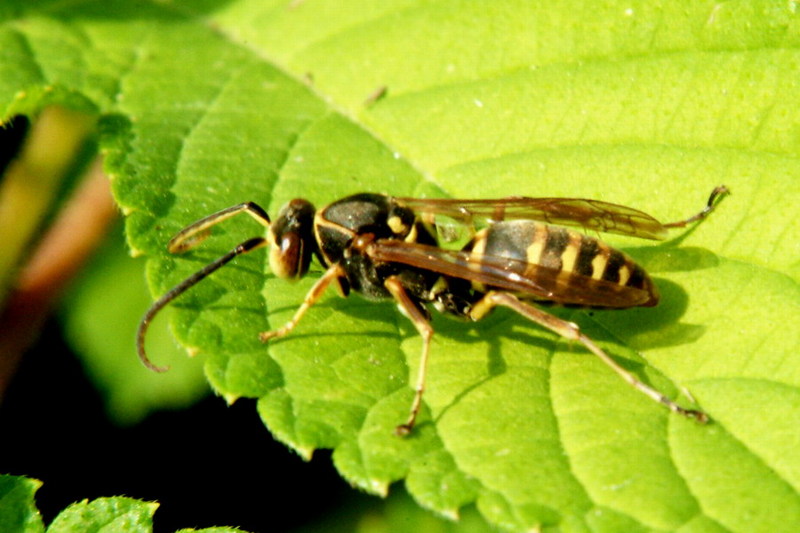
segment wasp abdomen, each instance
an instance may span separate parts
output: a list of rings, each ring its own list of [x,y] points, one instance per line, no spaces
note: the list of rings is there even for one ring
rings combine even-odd
[[[464,250],[472,251],[473,257],[490,258],[506,258],[511,260],[504,268],[510,273],[515,273],[540,283],[543,287],[552,288],[553,299],[535,298],[540,301],[551,301],[562,304],[595,307],[619,307],[610,300],[604,305],[598,303],[609,288],[608,284],[635,289],[647,293],[634,302],[626,302],[625,306],[636,305],[651,306],[657,303],[658,297],[655,287],[646,272],[627,255],[590,236],[564,228],[526,220],[516,220],[494,224],[478,232]],[[475,290],[486,291],[486,287],[476,284]]]

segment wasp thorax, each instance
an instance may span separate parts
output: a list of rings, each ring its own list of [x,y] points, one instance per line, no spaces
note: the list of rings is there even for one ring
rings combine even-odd
[[[286,279],[298,279],[304,276],[308,270],[316,246],[316,242],[313,236],[313,223],[315,208],[310,202],[300,199],[295,199],[286,204],[280,211],[277,218],[270,226],[268,237],[270,246],[269,260],[271,269],[276,276]]]

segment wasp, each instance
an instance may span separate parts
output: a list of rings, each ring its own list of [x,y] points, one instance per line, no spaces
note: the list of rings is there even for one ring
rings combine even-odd
[[[683,407],[629,373],[574,324],[545,311],[534,304],[550,304],[599,309],[618,309],[655,306],[659,300],[658,290],[645,270],[627,255],[585,232],[613,233],[649,239],[665,239],[668,229],[685,227],[710,215],[721,197],[729,192],[724,185],[714,189],[702,211],[678,222],[662,223],[640,210],[603,201],[574,198],[428,199],[394,197],[382,194],[364,193],[348,196],[318,210],[306,199],[294,199],[283,206],[274,222],[258,204],[249,201],[216,212],[183,228],[166,246],[171,253],[185,252],[199,244],[215,225],[244,212],[266,227],[266,235],[246,240],[172,288],[152,305],[140,322],[137,337],[137,351],[144,365],[154,371],[166,371],[149,360],[143,347],[147,328],[157,313],[178,296],[238,256],[268,246],[271,271],[280,278],[294,281],[306,275],[314,258],[324,269],[291,319],[283,327],[258,334],[262,342],[289,334],[331,285],[345,298],[352,291],[372,300],[392,299],[422,337],[420,364],[408,417],[394,432],[400,436],[410,434],[420,409],[426,385],[426,369],[433,333],[429,306],[443,313],[476,322],[498,307],[505,307],[567,339],[581,343],[633,387],[674,412],[703,423],[709,419],[704,412]],[[442,248],[436,224],[442,216],[470,229],[469,241],[459,249]]]

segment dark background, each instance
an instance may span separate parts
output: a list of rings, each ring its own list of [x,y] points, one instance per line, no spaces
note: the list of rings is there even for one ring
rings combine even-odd
[[[46,524],[71,502],[106,496],[123,495],[161,503],[154,519],[155,531],[171,531],[183,527],[238,526],[251,532],[285,531],[319,522],[325,516],[342,510],[378,506],[380,501],[351,489],[336,473],[330,461],[330,452],[321,451],[308,463],[281,444],[275,442],[258,417],[253,401],[242,400],[229,407],[221,398],[210,396],[188,410],[156,413],[134,428],[118,428],[105,417],[101,396],[83,374],[80,364],[63,341],[59,325],[50,319],[38,342],[26,355],[0,407],[0,472],[37,478],[44,483],[35,497]]]

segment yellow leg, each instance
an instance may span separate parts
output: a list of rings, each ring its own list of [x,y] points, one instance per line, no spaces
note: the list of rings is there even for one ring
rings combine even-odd
[[[267,342],[269,339],[282,337],[290,333],[305,314],[321,297],[332,282],[345,274],[339,265],[333,265],[319,278],[306,295],[302,304],[297,310],[291,320],[287,322],[284,326],[275,330],[263,332],[259,333],[259,339],[263,342]]]
[[[473,320],[479,320],[494,307],[499,306],[507,307],[527,318],[570,340],[578,341],[610,367],[629,384],[655,401],[664,405],[672,411],[703,423],[708,421],[708,415],[698,410],[685,409],[674,402],[658,391],[641,382],[632,374],[623,368],[590,339],[582,333],[576,324],[560,319],[533,306],[521,301],[513,295],[508,293],[491,291],[474,306],[470,316]]]
[[[408,418],[404,424],[398,425],[395,429],[395,434],[399,436],[406,436],[411,432],[420,409],[425,388],[426,374],[430,343],[434,331],[424,314],[410,297],[398,277],[391,276],[383,283],[395,299],[402,313],[409,318],[423,339],[422,349],[414,395]]]
[[[663,227],[668,228],[681,228],[686,226],[691,223],[699,221],[707,217],[714,209],[718,200],[730,193],[729,189],[726,186],[722,185],[715,188],[710,195],[706,206],[701,211],[686,219],[674,222],[663,224]]]

